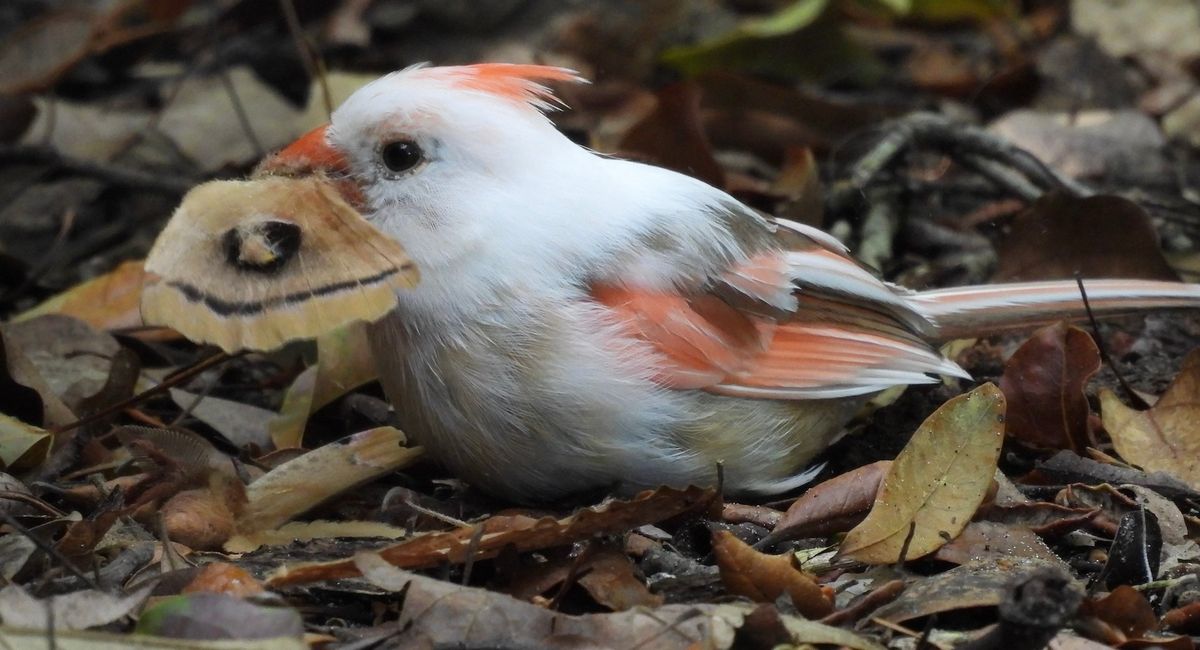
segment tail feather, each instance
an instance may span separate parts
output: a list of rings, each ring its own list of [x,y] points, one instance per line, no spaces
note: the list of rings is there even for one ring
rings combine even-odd
[[[906,296],[911,306],[934,323],[936,336],[943,340],[973,336],[996,330],[1034,327],[1063,320],[1086,319],[1087,313],[1078,284],[1074,281],[1047,281],[1039,282],[965,287],[921,292]],[[1083,280],[1089,306],[1096,316],[1113,316],[1153,309],[1182,308],[1200,308],[1200,285],[1146,280]]]

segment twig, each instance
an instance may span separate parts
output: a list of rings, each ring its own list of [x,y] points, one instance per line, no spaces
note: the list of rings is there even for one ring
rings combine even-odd
[[[222,352],[198,362],[192,366],[169,376],[157,385],[81,419],[52,429],[50,433],[59,434],[90,424],[108,417],[148,398],[164,392],[212,367],[242,354],[232,355]]]
[[[1077,273],[1075,277],[1089,322],[1100,354],[1104,362],[1113,372],[1120,386],[1130,400],[1141,410],[1149,409],[1150,405],[1136,392],[1128,382],[1109,354],[1103,338],[1100,332],[1097,320],[1091,308],[1082,277]]]
[[[261,142],[254,131],[253,126],[228,73],[227,68],[219,68],[217,75],[226,91],[233,107],[240,126],[253,147],[257,159],[263,158],[266,152]]]
[[[60,518],[66,516],[66,513],[59,510],[50,504],[39,498],[33,495],[9,490],[0,490],[0,500],[5,500],[20,501],[36,507],[42,510],[51,516]]]
[[[56,548],[36,536],[28,529],[19,523],[8,513],[0,512],[0,518],[17,532],[30,540],[42,551],[56,560],[70,573],[85,584],[99,591],[101,590],[99,584],[90,576],[84,573]]]
[[[289,30],[292,36],[303,65],[311,78],[317,80],[321,89],[323,102],[327,117],[331,115],[333,108],[332,98],[325,74],[325,67],[314,48],[305,35],[294,5],[293,0],[278,0]]]
[[[150,190],[173,195],[181,195],[196,184],[195,180],[158,172],[150,172],[114,164],[80,159],[63,154],[50,147],[19,145],[0,145],[0,161],[6,162],[37,163],[48,164],[69,172],[92,177],[117,185]]]
[[[473,570],[473,567],[480,543],[485,530],[485,525],[481,522],[476,526],[468,543],[461,584],[467,587]]]
[[[573,560],[563,581],[555,595],[547,606],[551,611],[557,611],[566,595],[570,589],[585,572],[583,567],[591,558],[594,553],[594,543],[590,540],[586,540],[583,547]]]
[[[903,580],[892,580],[868,593],[852,605],[823,617],[820,622],[827,625],[837,626],[857,620],[885,604],[894,600],[905,590],[905,584]]]

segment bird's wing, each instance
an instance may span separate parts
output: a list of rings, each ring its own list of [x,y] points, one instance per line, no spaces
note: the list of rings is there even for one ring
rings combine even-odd
[[[735,396],[768,399],[829,398],[873,393],[900,384],[931,383],[937,374],[966,376],[965,372],[930,346],[925,337],[932,333],[930,322],[908,305],[902,290],[884,283],[853,260],[839,242],[820,231],[800,224],[776,220],[782,247],[765,250],[690,291],[647,289],[618,276],[593,282],[592,297],[607,308],[634,336],[652,344],[661,355],[656,379],[665,386],[680,389],[702,389]]]

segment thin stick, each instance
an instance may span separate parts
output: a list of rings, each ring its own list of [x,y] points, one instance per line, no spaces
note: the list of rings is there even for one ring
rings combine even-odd
[[[311,78],[316,79],[320,85],[324,107],[328,118],[331,114],[333,109],[332,98],[325,75],[324,65],[316,54],[314,48],[305,35],[293,2],[292,0],[278,0],[289,30],[292,36],[304,67]]]
[[[1137,407],[1144,410],[1151,407],[1141,396],[1136,393],[1112,359],[1099,329],[1098,323],[1091,308],[1082,277],[1077,273],[1075,277],[1097,346],[1103,360],[1113,372],[1126,395]]]
[[[232,355],[222,352],[198,362],[192,366],[170,375],[157,385],[81,419],[52,429],[51,433],[60,434],[73,429],[100,421],[148,398],[164,392],[212,367],[242,354]]]
[[[19,523],[8,513],[0,512],[0,518],[17,532],[30,540],[42,551],[55,559],[69,572],[75,577],[96,590],[101,591],[100,585],[91,577],[79,570],[61,551],[32,534],[30,530]]]

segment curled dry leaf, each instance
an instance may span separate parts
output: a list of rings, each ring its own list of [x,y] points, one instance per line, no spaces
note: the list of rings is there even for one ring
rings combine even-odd
[[[1040,328],[1015,352],[1006,364],[999,385],[1007,401],[1007,434],[1036,447],[1056,449],[1071,449],[1081,453],[1089,444],[1089,407],[1084,389],[1087,382],[1099,369],[1101,362],[1099,350],[1089,334],[1077,327],[1061,323]]]
[[[875,501],[879,487],[892,465],[892,461],[880,461],[854,469],[815,486],[807,491],[790,506],[780,523],[759,546],[764,547],[782,541],[807,537],[819,537],[848,530],[861,521],[870,510]]]
[[[242,597],[258,594],[265,591],[261,583],[245,570],[235,565],[225,562],[213,562],[204,566],[188,585],[183,588],[181,593],[207,592],[212,593],[221,593],[233,596]]]
[[[1101,409],[1104,426],[1112,438],[1115,449],[1126,461],[1152,471],[1163,471],[1181,480],[1193,489],[1200,489],[1200,429],[1195,426],[1200,417],[1200,351],[1193,351],[1186,359],[1180,372],[1164,394],[1150,410],[1138,411],[1125,406],[1112,391],[1105,390],[1100,393]]]
[[[807,618],[819,618],[827,615],[833,611],[834,604],[815,581],[814,577],[795,566],[792,554],[770,555],[758,552],[726,530],[718,530],[713,537],[713,551],[723,583],[730,592],[749,598],[757,602],[773,603],[776,599],[785,594],[789,596],[797,610]]]
[[[1005,403],[1004,396],[994,384],[986,384],[969,393],[950,400],[927,418],[895,460],[866,519],[847,534],[838,552],[844,557],[870,564],[885,564],[925,556],[958,535],[972,518],[990,488],[1003,441]]]
[[[111,623],[133,612],[143,603],[153,590],[153,586],[145,587],[129,595],[116,595],[93,590],[84,590],[42,599],[35,598],[19,585],[11,584],[0,590],[0,618],[8,628],[30,628],[39,630],[43,633],[52,626],[54,630],[80,630]]]
[[[21,321],[45,314],[63,314],[79,319],[100,330],[112,330],[142,326],[140,310],[141,291],[144,281],[143,262],[136,260],[122,263],[112,271],[77,285],[48,299],[29,310],[14,317],[12,321]]]
[[[434,566],[447,562],[460,563],[471,557],[477,560],[493,557],[506,547],[522,552],[563,545],[601,534],[615,534],[709,506],[716,496],[715,489],[694,487],[683,489],[663,488],[644,492],[628,500],[611,502],[581,510],[562,519],[522,517],[522,523],[506,522],[502,530],[489,531],[488,520],[476,525],[449,532],[424,534],[380,550],[379,555],[393,565],[403,568],[420,568]],[[361,575],[352,558],[335,561],[286,565],[273,573],[266,583],[273,587],[350,577]],[[479,526],[483,526],[484,533],[473,542]]]
[[[276,528],[296,516],[350,489],[411,464],[424,453],[420,447],[405,447],[406,438],[403,433],[392,427],[379,427],[354,434],[316,449],[276,467],[249,485],[246,490],[247,503],[237,522],[239,532],[248,533]]]
[[[27,424],[0,412],[0,468],[4,469],[15,468],[19,469],[37,465],[45,456],[49,449],[52,436],[46,430]]]

